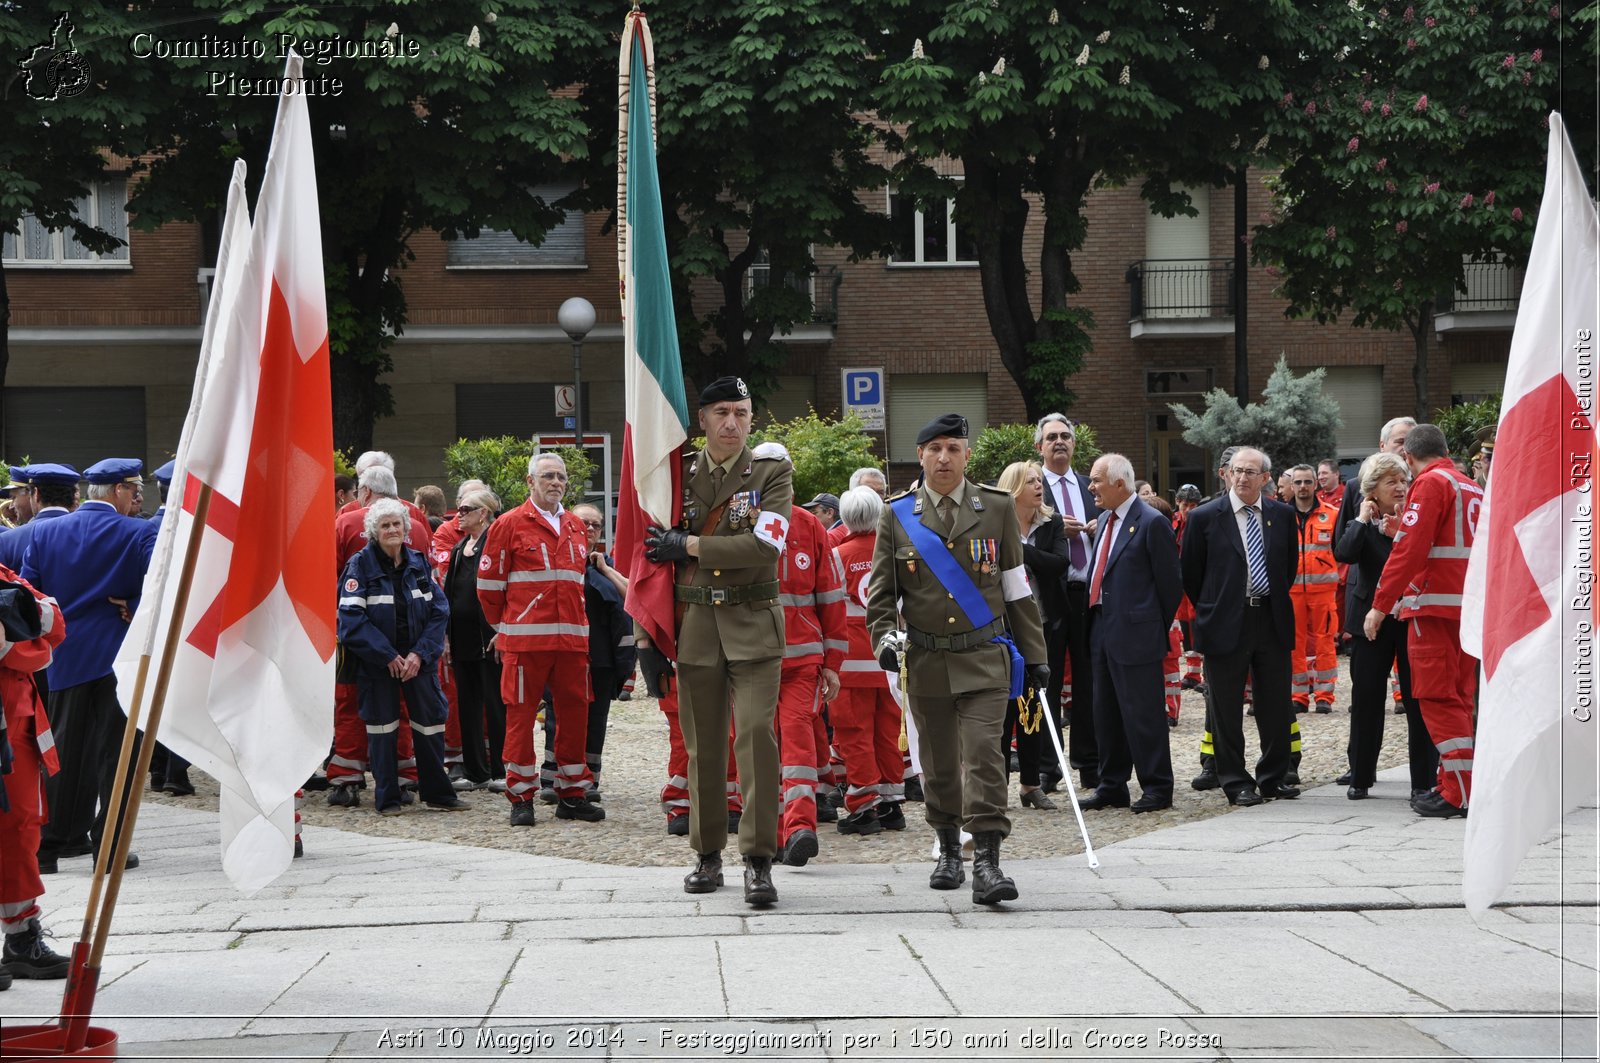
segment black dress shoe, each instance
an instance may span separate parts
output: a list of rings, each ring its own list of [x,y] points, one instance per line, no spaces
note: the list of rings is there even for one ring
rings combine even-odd
[[[1363,800],[1369,798],[1369,788],[1350,785],[1346,795],[1349,800]]]
[[[836,823],[839,817],[838,812],[824,796],[819,796],[816,800],[816,818],[819,823]]]
[[[684,879],[684,888],[686,893],[695,894],[711,893],[724,884],[723,868],[720,851],[698,855],[697,864]]]
[[[1203,769],[1200,773],[1191,780],[1191,788],[1197,791],[1204,791],[1220,787],[1220,779],[1213,769]]]
[[[1080,799],[1080,806],[1083,811],[1090,811],[1111,808],[1127,808],[1130,804],[1129,796],[1125,792],[1119,795],[1103,790],[1096,790],[1088,796]]]
[[[1338,777],[1335,781],[1336,785],[1343,786],[1352,786],[1354,782],[1353,772],[1347,771]]]
[[[1264,799],[1255,789],[1244,789],[1227,796],[1229,804],[1242,807],[1250,807],[1259,805],[1264,803]]]
[[[42,855],[37,858],[39,874],[44,875],[59,874],[59,864],[58,857],[54,855],[44,856]]]
[[[193,796],[196,791],[188,776],[187,770],[183,768],[173,768],[169,767],[161,790],[167,794],[175,796]]]
[[[1283,785],[1294,787],[1300,786],[1301,781],[1297,771],[1291,770],[1285,774],[1283,781]]]
[[[1432,790],[1411,802],[1412,809],[1420,816],[1428,818],[1440,818],[1465,817],[1469,814],[1466,808],[1456,806],[1443,797],[1437,790]]]
[[[1170,797],[1162,797],[1146,794],[1131,805],[1131,811],[1135,814],[1139,814],[1170,809],[1173,803]]]
[[[448,798],[437,800],[430,800],[423,802],[429,808],[446,811],[466,811],[472,809],[472,803],[456,795],[452,792]]]
[[[1286,800],[1297,799],[1302,792],[1298,787],[1285,784],[1270,790],[1263,788],[1261,793],[1264,798],[1271,800],[1281,799]]]
[[[772,861],[769,857],[750,856],[745,858],[744,884],[744,899],[747,904],[756,907],[765,907],[776,903],[778,898],[776,889],[771,877]]]

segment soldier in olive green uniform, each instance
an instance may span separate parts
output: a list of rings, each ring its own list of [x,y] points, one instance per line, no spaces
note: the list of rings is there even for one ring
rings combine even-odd
[[[960,828],[975,836],[973,901],[986,904],[1017,898],[1017,889],[998,867],[1000,841],[1008,832],[1006,770],[999,739],[1015,678],[1012,648],[994,638],[1008,634],[1025,665],[1029,685],[1043,689],[1049,680],[1040,618],[1027,581],[1012,499],[1008,493],[969,482],[964,474],[970,452],[965,418],[952,413],[936,419],[918,434],[918,457],[923,469],[922,485],[888,502],[879,526],[867,602],[867,621],[885,669],[899,669],[899,654],[905,654],[909,707],[915,721],[923,769],[926,817],[938,836],[941,854],[929,886],[954,890],[962,883]],[[923,546],[913,538],[902,520],[928,528]],[[897,631],[897,599],[908,630]],[[948,555],[931,559],[927,546]]]
[[[684,882],[687,893],[713,892],[722,882],[721,851],[727,840],[726,766],[731,694],[735,734],[734,747],[744,807],[738,833],[739,849],[745,860],[745,901],[756,906],[777,901],[770,868],[777,849],[779,758],[774,726],[785,638],[776,564],[785,544],[792,503],[792,466],[785,458],[755,458],[745,443],[751,427],[751,401],[744,381],[726,376],[710,384],[700,395],[699,425],[707,436],[706,449],[685,459],[683,520],[679,529],[649,529],[646,556],[653,562],[677,562],[675,595],[679,604],[678,671],[681,725],[688,753],[691,843],[699,860]],[[647,647],[640,650],[641,662],[650,670],[659,656]]]

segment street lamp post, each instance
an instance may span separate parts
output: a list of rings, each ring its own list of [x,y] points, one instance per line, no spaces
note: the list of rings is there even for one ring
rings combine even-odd
[[[583,428],[581,406],[581,374],[583,341],[596,324],[596,313],[594,307],[586,298],[572,297],[564,301],[558,311],[558,324],[572,340],[573,354],[573,375],[575,384],[573,421],[575,432],[575,442],[579,452],[583,451]]]

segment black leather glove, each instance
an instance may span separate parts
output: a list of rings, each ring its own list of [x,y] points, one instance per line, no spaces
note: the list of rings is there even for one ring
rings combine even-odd
[[[647,560],[659,563],[686,561],[691,559],[687,547],[688,534],[684,531],[651,525],[647,530],[645,541]]]
[[[648,694],[653,697],[660,698],[670,691],[670,680],[675,674],[672,664],[653,644],[648,646],[640,645],[636,650],[641,672]]]
[[[1034,690],[1047,695],[1054,701],[1056,695],[1048,689],[1051,679],[1051,669],[1046,665],[1040,664],[1026,665],[1027,681]]]
[[[906,645],[906,637],[904,632],[896,630],[886,635],[880,643],[878,654],[878,662],[885,671],[898,673],[900,669],[900,656],[904,653]]]

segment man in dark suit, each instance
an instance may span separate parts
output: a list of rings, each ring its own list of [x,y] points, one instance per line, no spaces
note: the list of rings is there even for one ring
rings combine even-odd
[[[1035,442],[1043,467],[1045,501],[1061,515],[1070,550],[1068,569],[1062,579],[1065,602],[1059,634],[1048,647],[1051,676],[1049,696],[1059,722],[1062,707],[1055,704],[1063,684],[1066,660],[1071,660],[1072,701],[1075,708],[1066,737],[1068,759],[1072,768],[1078,771],[1085,789],[1098,786],[1098,755],[1095,737],[1087,602],[1090,555],[1099,512],[1084,480],[1071,469],[1075,446],[1074,424],[1061,413],[1050,413],[1036,425]],[[1044,791],[1053,792],[1064,771],[1051,754],[1040,769]]]
[[[1092,565],[1089,595],[1090,650],[1093,663],[1094,716],[1099,755],[1099,787],[1082,803],[1085,810],[1129,806],[1128,777],[1136,768],[1143,794],[1131,809],[1138,814],[1172,806],[1173,774],[1166,716],[1163,660],[1169,648],[1168,633],[1182,597],[1180,562],[1170,522],[1133,494],[1134,472],[1126,456],[1107,453],[1094,462],[1088,486],[1102,512]]]
[[[1295,640],[1294,613],[1289,593],[1298,566],[1293,509],[1264,495],[1272,477],[1269,458],[1256,448],[1243,447],[1233,457],[1231,490],[1189,513],[1181,558],[1184,588],[1195,606],[1195,641],[1205,657],[1206,680],[1212,697],[1216,773],[1231,805],[1256,805],[1267,797],[1297,798],[1300,791],[1284,782],[1290,767],[1291,656]],[[1254,779],[1245,768],[1243,752],[1243,689],[1250,677],[1261,753]]]

